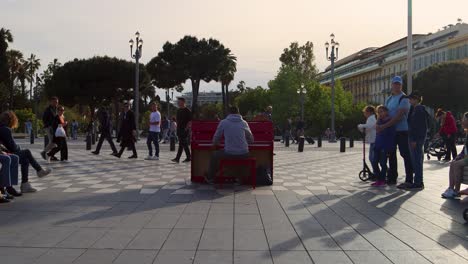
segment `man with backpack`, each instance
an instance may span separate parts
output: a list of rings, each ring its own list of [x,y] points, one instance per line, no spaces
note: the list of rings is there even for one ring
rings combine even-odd
[[[408,115],[410,108],[410,104],[406,94],[402,91],[403,81],[399,75],[392,78],[392,95],[386,100],[385,105],[389,110],[389,114],[392,119],[384,125],[376,126],[377,133],[391,126],[395,126],[396,130],[395,146],[395,150],[390,153],[389,158],[389,169],[387,179],[387,184],[392,185],[396,184],[398,175],[397,164],[396,147],[397,145],[401,156],[404,160],[405,171],[406,175],[405,183],[396,186],[401,189],[405,189],[413,184],[413,171],[409,147],[408,126]]]

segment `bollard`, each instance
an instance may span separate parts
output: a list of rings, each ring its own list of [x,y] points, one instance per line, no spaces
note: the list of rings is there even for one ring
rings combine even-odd
[[[285,147],[289,147],[290,145],[290,138],[291,137],[287,136],[285,138]]]
[[[320,135],[317,140],[318,141],[317,146],[319,148],[323,147],[322,146],[322,138]]]
[[[31,131],[30,134],[30,144],[34,144],[35,136],[33,131]]]
[[[44,150],[46,148],[49,143],[49,139],[46,133],[44,136]]]
[[[96,134],[94,133],[92,133],[91,136],[92,145],[94,145],[96,142]]]
[[[350,148],[354,148],[354,139],[351,137],[350,136],[349,142],[349,146]]]
[[[299,137],[298,148],[298,152],[303,152],[304,148],[305,139],[304,136],[300,136],[302,137]]]
[[[92,140],[91,134],[88,133],[86,136],[86,150],[91,150]]]
[[[342,137],[341,139],[340,137],[340,152],[344,153],[346,150],[345,151],[346,145],[346,138]]]
[[[175,148],[176,143],[175,145],[176,142],[175,141],[175,137],[170,137],[170,151],[175,151],[176,147]]]

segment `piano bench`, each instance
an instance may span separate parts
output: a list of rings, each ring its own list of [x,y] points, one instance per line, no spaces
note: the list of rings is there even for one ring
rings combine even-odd
[[[235,178],[233,177],[229,177],[224,174],[224,168],[227,166],[247,166],[249,167],[250,177],[250,182],[254,190],[256,187],[256,158],[252,157],[247,157],[249,158],[239,159],[235,159],[225,158],[221,159],[219,169],[219,175],[217,176],[217,180],[219,180],[220,186],[222,189],[222,184],[228,180],[232,180]]]

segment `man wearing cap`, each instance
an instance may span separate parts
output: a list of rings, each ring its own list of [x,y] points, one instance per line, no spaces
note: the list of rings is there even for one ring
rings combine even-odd
[[[391,91],[392,95],[386,100],[385,105],[389,110],[389,114],[392,119],[384,125],[376,126],[377,133],[388,127],[395,126],[397,132],[395,142],[398,147],[401,156],[403,157],[404,161],[406,177],[405,183],[398,185],[398,188],[405,188],[413,183],[413,171],[409,147],[408,136],[408,115],[410,108],[410,104],[408,99],[402,90],[403,80],[399,75],[392,78],[392,87]],[[389,158],[389,169],[387,179],[387,184],[396,184],[398,175],[396,150],[391,152]]]

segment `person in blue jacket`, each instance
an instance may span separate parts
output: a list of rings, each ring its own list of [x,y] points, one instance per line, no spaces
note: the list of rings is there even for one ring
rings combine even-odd
[[[423,149],[426,138],[428,126],[427,121],[427,112],[424,105],[421,105],[422,97],[418,91],[414,91],[408,96],[411,106],[411,108],[408,116],[409,136],[409,143],[412,166],[414,171],[414,175],[413,182],[408,185],[406,189],[411,190],[420,190],[424,188],[423,177],[423,158],[424,153]]]

